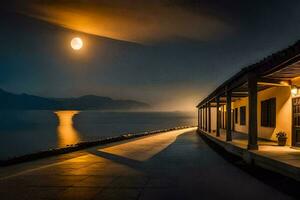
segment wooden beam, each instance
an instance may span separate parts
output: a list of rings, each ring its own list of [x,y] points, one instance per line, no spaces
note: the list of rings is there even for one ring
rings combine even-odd
[[[247,97],[248,96],[248,92],[247,94],[235,94],[237,93],[233,94],[232,92],[232,97],[243,98],[243,97]]]
[[[255,73],[258,77],[262,77],[277,78],[278,74],[282,80],[288,80],[296,76],[300,76],[300,72],[298,67],[300,62],[300,55],[299,53],[291,55],[291,57],[288,56],[285,58],[281,56],[282,52],[279,53],[271,57],[271,59],[266,59],[256,64],[251,65],[243,69],[232,77],[226,81],[212,92],[209,96],[202,100],[198,105],[199,106],[203,105],[213,99],[217,96],[223,95],[227,89],[232,90],[242,85],[248,81],[248,73]],[[297,42],[297,48],[300,46]],[[290,48],[284,51],[288,51]],[[278,62],[278,58],[280,58],[279,60]]]
[[[286,81],[282,81],[274,79],[266,78],[260,78],[257,80],[257,84],[260,85],[274,86],[278,86],[285,87],[290,86],[290,83]]]
[[[299,63],[300,61],[300,54],[297,55],[287,60],[283,61],[283,62],[276,66],[268,66],[260,67],[256,69],[257,73],[265,76],[272,77],[277,72],[282,70],[296,63]]]
[[[248,91],[232,91],[233,96],[235,94],[248,94]]]

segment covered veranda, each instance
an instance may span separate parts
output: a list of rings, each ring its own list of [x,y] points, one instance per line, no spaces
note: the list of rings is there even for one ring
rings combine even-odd
[[[217,88],[208,96],[198,104],[198,131],[211,134],[227,142],[233,142],[240,141],[238,145],[246,145],[247,150],[258,150],[260,144],[272,146],[275,145],[274,141],[260,140],[258,136],[258,117],[260,113],[258,113],[258,93],[267,89],[277,87],[286,87],[290,92],[290,109],[292,109],[292,100],[300,95],[298,90],[299,84],[293,80],[300,76],[300,44],[298,41],[296,44],[286,49],[266,58],[260,62],[245,68]],[[246,133],[242,139],[232,136],[236,134],[234,128],[234,116],[232,108],[232,103],[243,98],[247,98],[247,135]],[[297,131],[297,126],[293,112],[291,112],[291,116],[285,116],[287,120],[289,120],[292,125],[292,129],[287,123],[286,127],[291,129],[291,132],[292,146],[297,146],[298,142],[297,139],[300,135]]]

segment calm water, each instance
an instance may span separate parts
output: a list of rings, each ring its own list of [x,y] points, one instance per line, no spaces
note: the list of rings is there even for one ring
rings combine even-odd
[[[197,121],[195,113],[171,112],[112,112],[90,111],[59,111],[55,112],[47,111],[1,111],[0,116],[0,159],[6,159],[13,156],[26,154],[57,147],[61,147],[81,141],[94,140],[109,136],[115,136],[127,133],[135,133],[179,126],[190,125],[195,125]]]

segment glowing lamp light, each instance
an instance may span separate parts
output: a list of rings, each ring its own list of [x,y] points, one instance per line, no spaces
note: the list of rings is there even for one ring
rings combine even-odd
[[[281,84],[285,86],[289,86],[290,85],[289,82],[285,81],[280,81],[280,85]]]
[[[72,39],[71,42],[71,47],[75,50],[80,50],[82,48],[83,44],[83,42],[81,38],[77,37],[76,37]]]
[[[291,91],[292,96],[297,96],[298,94],[298,88],[296,86],[292,86]]]

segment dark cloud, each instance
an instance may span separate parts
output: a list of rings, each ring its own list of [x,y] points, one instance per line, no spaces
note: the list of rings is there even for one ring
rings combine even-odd
[[[206,12],[194,12],[190,9],[177,3],[171,3],[168,1],[148,1],[132,0],[128,1],[120,0],[115,0],[111,1],[105,0],[81,1],[69,1],[53,0],[49,1],[41,0],[31,0],[16,7],[16,11],[29,16],[42,20],[70,29],[86,33],[109,38],[133,42],[144,43],[149,44],[166,40],[171,40],[175,38],[187,38],[205,41],[221,37],[223,37],[233,31],[231,27],[224,20]]]

